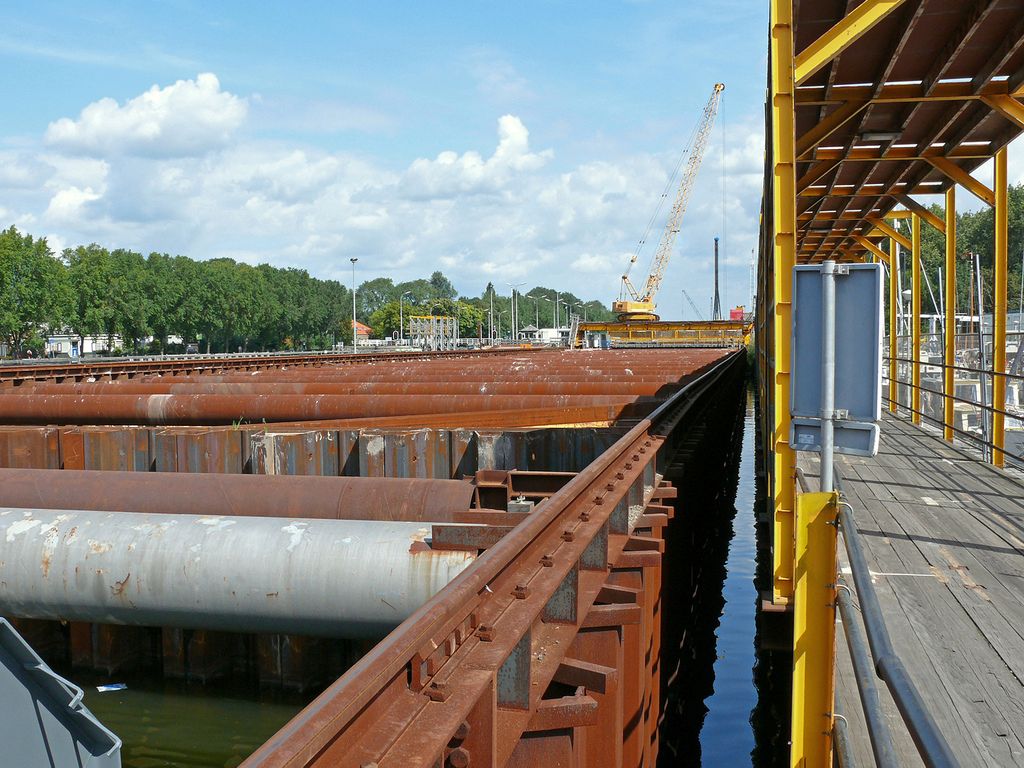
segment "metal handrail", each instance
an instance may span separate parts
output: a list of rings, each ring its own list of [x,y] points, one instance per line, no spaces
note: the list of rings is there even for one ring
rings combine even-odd
[[[900,763],[895,750],[891,733],[881,708],[881,703],[875,680],[874,667],[866,637],[860,624],[854,620],[854,608],[851,593],[843,578],[839,578],[837,588],[837,603],[854,670],[854,674],[876,764],[880,768],[899,768]]]
[[[881,607],[872,582],[861,536],[852,517],[852,507],[846,502],[840,502],[838,521],[860,603],[861,613],[871,657],[877,676],[884,681],[915,744],[920,755],[927,766],[939,768],[952,768],[960,765],[892,644]],[[841,476],[837,470],[835,474],[837,488],[842,492]],[[872,737],[873,750],[876,743]]]

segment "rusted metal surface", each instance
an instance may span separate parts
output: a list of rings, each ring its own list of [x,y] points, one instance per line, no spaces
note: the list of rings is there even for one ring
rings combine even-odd
[[[157,374],[162,375],[188,375],[198,373],[212,373],[237,370],[254,371],[269,369],[284,369],[309,368],[326,365],[366,364],[376,361],[396,361],[455,358],[509,354],[509,350],[485,350],[424,353],[362,353],[358,354],[325,352],[309,353],[282,353],[222,356],[213,357],[200,355],[174,358],[156,358],[68,362],[55,363],[39,362],[0,365],[0,384],[13,386],[32,381],[62,381],[112,380]]]
[[[662,501],[673,496],[658,474],[678,436],[672,425],[701,406],[700,393],[735,371],[741,357],[718,350],[506,351],[500,354],[317,361],[229,366],[217,360],[192,367],[41,376],[0,394],[0,465],[66,469],[40,474],[36,490],[15,485],[25,504],[45,496],[48,477],[69,507],[83,506],[70,469],[104,469],[84,493],[100,510],[131,509],[141,499],[152,516],[175,518],[175,513],[270,515],[305,525],[331,521],[297,520],[321,515],[421,521],[434,545],[431,555],[481,556],[383,642],[370,649],[345,675],[250,759],[248,765],[654,765],[658,746],[661,532],[671,516]],[[232,654],[216,630],[187,630],[163,628],[164,664],[188,677],[193,645],[196,676],[217,676],[217,663]],[[313,681],[319,673],[304,661],[317,651],[300,637],[268,635],[259,640],[260,678],[279,686],[285,679]],[[173,424],[157,417],[147,427],[127,403],[179,402]],[[239,401],[262,408],[249,418],[259,423],[203,423],[238,411]],[[31,402],[41,425],[10,426],[14,413]],[[319,483],[364,482],[354,497]],[[89,625],[72,622],[72,636],[81,647]],[[471,477],[476,485],[438,478]],[[0,473],[0,506],[8,481]]]
[[[734,357],[655,412],[656,423],[645,419],[552,496],[397,629],[249,759],[247,766],[433,766],[471,757],[473,766],[524,764],[535,756],[531,746],[539,740],[582,739],[592,756],[586,764],[653,765],[657,755],[658,674],[656,653],[659,622],[660,525],[640,526],[645,509],[662,487],[654,468],[665,439],[656,432],[671,430],[689,403],[740,362]],[[567,659],[613,669],[621,692],[605,710],[611,728],[572,723],[573,707],[545,721],[541,702]],[[604,640],[604,666],[597,656],[601,644],[582,640],[586,630],[613,630]],[[622,610],[634,604],[639,611]]]
[[[0,469],[0,507],[101,510],[147,513],[367,520],[420,521],[448,521],[473,506],[474,490],[472,483],[460,481],[354,477],[305,477],[203,473],[189,474],[150,472],[81,471],[67,470],[56,472],[27,469]]]
[[[516,410],[543,407],[559,408],[565,406],[611,406],[621,413],[640,398],[631,396],[516,395],[467,395],[455,397],[444,395],[405,396],[401,395],[172,395],[37,395],[16,393],[0,396],[0,422],[8,424],[96,424],[212,425],[415,415],[425,413],[438,414],[506,408]]]
[[[283,632],[330,637],[376,637],[390,630],[471,563],[476,553],[463,550],[433,551],[427,542],[431,526],[417,523],[356,520],[324,520],[186,515],[160,515],[98,511],[0,508],[0,560],[5,564],[0,585],[0,604],[19,617],[88,621],[145,626],[171,626],[256,633]]]

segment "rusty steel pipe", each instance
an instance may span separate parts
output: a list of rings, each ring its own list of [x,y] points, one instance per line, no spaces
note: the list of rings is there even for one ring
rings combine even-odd
[[[28,469],[0,469],[0,507],[96,510],[120,512],[395,521],[449,521],[455,513],[467,511],[473,504],[474,487],[469,481],[422,479],[220,474]]]
[[[373,638],[391,630],[475,560],[475,552],[431,550],[425,542],[431,527],[422,523],[181,515],[153,515],[96,511],[0,509],[0,613],[17,617],[262,633],[290,633],[343,638]]]
[[[500,395],[429,396],[373,395],[325,395],[319,396],[279,395],[50,395],[11,394],[0,397],[0,424],[89,424],[206,425],[357,418],[507,409],[612,405],[625,407],[638,401],[636,396]]]
[[[452,380],[431,382],[417,381],[395,382],[388,381],[350,382],[234,382],[228,383],[178,382],[171,379],[158,382],[103,382],[67,384],[38,384],[22,393],[35,395],[50,394],[131,395],[153,394],[212,395],[345,395],[363,394],[384,395],[592,395],[651,396],[660,393],[664,387],[681,386],[667,382],[610,382],[603,380],[553,383],[548,381],[501,382]]]

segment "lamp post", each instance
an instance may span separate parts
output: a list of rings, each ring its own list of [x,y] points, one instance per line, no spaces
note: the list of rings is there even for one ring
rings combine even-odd
[[[496,337],[500,342],[501,336],[501,332],[500,323],[502,315],[508,313],[508,310],[499,310],[496,314]]]
[[[557,316],[553,317],[553,322],[552,324],[553,328],[557,328]],[[539,298],[541,298],[547,302],[550,303],[554,303],[551,298],[543,297],[543,296]]]
[[[554,325],[556,329],[560,326],[560,317],[559,298],[560,294],[558,291],[554,291],[555,295],[555,313],[554,318],[555,320]]]
[[[518,328],[517,292],[517,289],[526,283],[521,282],[517,284],[507,284],[510,288],[511,312],[510,324],[511,326],[511,337],[513,341],[516,339]]]
[[[349,259],[352,265],[352,324],[353,346],[353,354],[357,354],[356,298],[355,277],[355,266],[358,258],[354,257]]]
[[[534,300],[534,326],[539,332],[541,329],[541,300],[544,296],[536,296],[533,294],[530,293],[526,294],[526,298]]]
[[[407,291],[400,295],[400,329],[399,346],[404,346],[404,324],[403,301],[405,297],[411,295],[411,291]]]

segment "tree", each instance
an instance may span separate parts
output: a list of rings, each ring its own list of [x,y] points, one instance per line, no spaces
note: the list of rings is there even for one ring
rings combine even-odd
[[[64,258],[68,267],[68,274],[74,294],[71,310],[71,322],[80,339],[80,349],[84,349],[84,337],[106,335],[109,344],[116,331],[117,312],[110,288],[115,281],[114,265],[108,251],[96,244],[64,250]]]
[[[20,353],[25,341],[36,333],[60,328],[70,313],[71,295],[64,266],[52,255],[45,238],[33,239],[31,235],[21,235],[13,226],[0,234],[0,334],[9,341],[14,350]]]
[[[357,290],[357,319],[365,323],[375,311],[389,301],[397,299],[393,282],[390,278],[376,278],[361,284]]]
[[[434,291],[434,295],[438,298],[447,299],[455,299],[458,294],[450,280],[439,271],[435,271],[431,276],[429,281]]]
[[[109,288],[113,314],[112,325],[122,337],[126,347],[136,349],[140,340],[149,336],[153,297],[152,286],[147,278],[146,263],[141,254],[125,250],[119,249],[109,253],[113,278]]]

